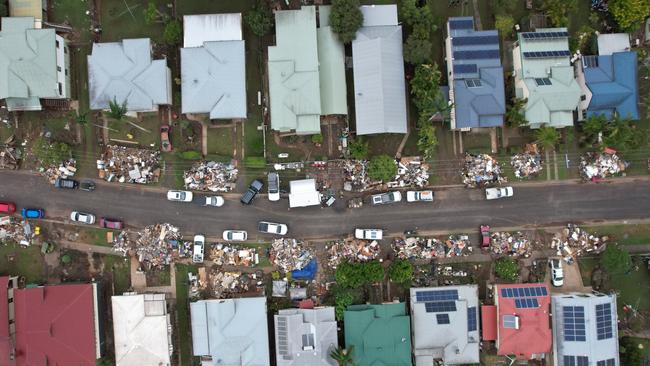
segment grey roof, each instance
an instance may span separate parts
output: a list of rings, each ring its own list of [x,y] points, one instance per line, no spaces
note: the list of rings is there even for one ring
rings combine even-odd
[[[429,288],[410,288],[414,358],[416,366],[431,366],[434,360],[442,360],[445,365],[479,363],[479,344],[478,289],[478,285],[466,285]],[[455,305],[455,311],[437,312],[428,312],[425,303],[436,304],[431,300],[453,301]],[[450,324],[439,324],[437,318],[439,314],[447,314]],[[435,295],[427,298],[418,298],[418,293],[434,291]],[[468,317],[473,311],[473,329],[469,329],[470,325]],[[445,296],[454,290],[458,296]]]
[[[617,314],[616,295],[579,293],[552,296],[553,330],[554,364],[558,366],[569,366],[564,362],[565,356],[587,356],[591,365],[596,365],[598,361],[615,359],[615,366],[621,365],[619,358],[619,352],[617,322]],[[599,340],[597,328],[597,316],[601,315],[602,325],[611,327],[611,337]],[[606,317],[596,312],[596,306],[602,304],[609,304],[611,311],[611,317]],[[571,339],[575,328],[581,332],[584,323],[584,340],[575,341]],[[576,325],[565,324],[565,318],[572,321],[577,318]],[[577,315],[569,313],[576,308]],[[584,314],[584,322],[582,316],[580,314]],[[565,306],[567,311],[565,317]]]
[[[338,346],[337,325],[333,306],[313,309],[286,309],[280,310],[278,315],[274,315],[276,346],[276,365],[281,366],[333,366],[337,364],[330,356],[330,351]]]
[[[400,25],[387,26],[362,27],[357,33],[357,38],[352,42],[353,56],[356,126],[356,135],[362,135],[382,133],[407,133],[406,101],[405,90],[404,67],[402,49],[402,30]]]
[[[165,59],[159,60],[152,59],[150,38],[142,39],[126,39],[120,42],[98,43],[93,44],[92,54],[88,56],[88,64],[89,86],[90,108],[94,110],[109,109],[109,102],[115,98],[119,103],[126,101],[128,111],[151,111],[156,109],[157,105],[171,104],[171,74]]]
[[[317,44],[319,63],[319,71],[321,106],[321,115],[347,114],[347,94],[345,68],[345,52],[344,47],[329,25],[330,6],[319,6],[319,12],[320,26],[317,30]]]
[[[242,36],[241,13],[225,13],[223,14],[215,14],[187,15],[183,16],[184,42],[183,47],[201,47],[205,42],[216,41],[220,41],[243,40]]]
[[[270,366],[266,303],[265,297],[218,300],[202,300],[190,304],[192,331],[193,352],[194,356],[212,356],[212,365],[219,366]]]
[[[392,26],[398,24],[398,19],[397,4],[389,4],[387,5],[369,5],[361,6],[360,8],[363,15],[363,27],[376,26]]]

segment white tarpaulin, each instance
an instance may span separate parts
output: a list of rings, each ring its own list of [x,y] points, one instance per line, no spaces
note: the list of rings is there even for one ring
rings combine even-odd
[[[290,191],[289,200],[290,208],[299,207],[305,207],[309,206],[320,205],[321,201],[321,194],[316,189],[316,183],[315,179],[303,179],[305,180],[290,181]]]

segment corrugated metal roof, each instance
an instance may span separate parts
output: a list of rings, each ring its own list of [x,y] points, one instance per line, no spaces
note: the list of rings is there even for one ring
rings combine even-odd
[[[396,4],[390,4],[386,5],[365,5],[360,7],[363,17],[363,27],[378,26],[393,26],[398,24],[398,13]]]
[[[280,366],[331,366],[336,364],[330,355],[331,349],[336,348],[338,344],[337,324],[333,307],[323,307],[315,309],[282,309],[274,316],[275,328],[276,364]]]
[[[298,207],[304,207],[318,205],[321,203],[320,199],[321,195],[316,188],[316,179],[304,179],[302,180],[298,180],[290,181],[290,188],[289,203],[291,208]]]
[[[322,27],[317,30],[318,40],[318,52],[320,64],[321,110],[321,115],[347,114],[347,94],[345,68],[345,53],[343,45],[338,39],[330,27]]]
[[[492,305],[482,305],[481,308],[481,321],[482,341],[493,341],[497,339],[497,310],[496,306]]]
[[[222,14],[184,15],[183,17],[184,41],[183,47],[201,47],[205,42],[218,41],[227,41],[242,40],[242,18],[241,13],[226,13]]]
[[[610,119],[616,114],[622,118],[639,119],[637,69],[637,57],[636,52],[627,51],[614,53],[613,55],[597,56],[597,66],[584,68],[584,72],[586,84],[593,95],[587,109],[587,116],[603,115]]]

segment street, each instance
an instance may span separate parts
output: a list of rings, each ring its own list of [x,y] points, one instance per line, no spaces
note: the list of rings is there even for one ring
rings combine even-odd
[[[586,221],[635,219],[648,218],[650,203],[650,181],[642,179],[631,181],[600,184],[522,185],[514,187],[514,198],[486,201],[484,191],[455,188],[436,191],[434,203],[401,203],[372,207],[367,201],[361,209],[346,209],[344,200],[337,200],[335,207],[327,208],[314,207],[289,210],[287,198],[277,202],[269,202],[265,196],[258,196],[249,207],[241,205],[237,194],[227,195],[225,205],[221,208],[203,207],[196,203],[180,203],[167,201],[163,190],[133,185],[122,185],[99,182],[95,192],[59,189],[49,185],[43,177],[23,172],[0,171],[0,200],[16,202],[19,210],[24,207],[40,207],[45,209],[47,218],[66,219],[73,209],[101,216],[120,218],[129,226],[141,227],[159,222],[167,222],[179,226],[183,234],[200,233],[219,237],[224,229],[241,229],[249,231],[249,239],[258,240],[264,237],[256,231],[257,222],[261,220],[285,223],[289,226],[289,237],[304,238],[333,238],[351,234],[355,228],[381,228],[393,233],[416,228],[421,231],[451,231],[476,230],[480,224],[488,224],[494,227],[549,225],[561,225],[567,222],[579,223]]]

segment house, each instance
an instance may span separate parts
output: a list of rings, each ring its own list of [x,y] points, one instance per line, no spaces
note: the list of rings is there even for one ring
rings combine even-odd
[[[344,313],[345,336],[346,348],[354,347],[354,358],[358,366],[374,366],[378,365],[407,366],[412,365],[411,352],[410,318],[406,313],[406,305],[402,303],[387,303],[378,305],[353,305],[348,307]]]
[[[27,111],[42,110],[42,104],[55,103],[67,100],[70,96],[70,62],[67,41],[55,33],[55,29],[35,29],[35,19],[31,17],[2,18],[0,34],[0,100],[4,98],[8,111]]]
[[[33,17],[35,21],[33,26],[38,29],[42,28],[42,24],[44,12],[47,2],[43,0],[8,0],[9,8],[9,17]]]
[[[276,348],[276,365],[281,366],[336,366],[337,364],[330,356],[330,352],[338,347],[337,324],[335,318],[335,312],[333,307],[323,307],[312,309],[281,309],[278,314],[274,316]]]
[[[167,66],[166,59],[153,60],[151,41],[148,37],[140,39],[125,39],[120,42],[94,43],[91,54],[87,56],[88,66],[90,110],[109,110],[111,101],[115,101],[119,104],[126,103],[128,112],[152,112],[158,110],[159,105],[168,105],[172,103],[171,72]]]
[[[503,126],[503,119],[505,112],[504,76],[500,58],[499,38],[497,30],[475,31],[473,17],[454,17],[449,19],[447,23],[446,58],[449,86],[449,95],[452,107],[450,115],[451,129],[465,129],[488,127],[498,127]]]
[[[610,119],[615,116],[639,120],[639,110],[638,105],[639,99],[637,67],[637,53],[630,50],[629,34],[600,34],[598,38],[598,55],[583,56],[575,65],[576,78],[582,90],[582,95],[578,111],[579,121],[598,114]]]
[[[317,46],[319,62],[319,76],[321,100],[321,115],[347,115],[347,93],[345,69],[345,50],[337,35],[333,32],[329,24],[329,18],[331,11],[331,6],[327,5],[322,5],[318,7],[319,19],[319,27],[317,30]]]
[[[411,320],[413,339],[413,351],[416,366],[429,366],[434,364],[434,360],[442,361],[443,365],[468,364],[479,364],[478,292],[478,285],[465,285],[430,288],[410,288]]]
[[[402,43],[402,27],[398,25],[397,12],[397,5],[373,5],[360,7],[364,17],[363,25],[357,32],[356,39],[352,42],[354,87],[355,97],[356,135],[364,135],[386,133],[407,133],[406,95]]]
[[[242,119],[247,118],[247,113],[245,59],[245,43],[242,37],[241,13],[236,13],[220,14],[191,15],[183,17],[184,31],[184,46],[181,50],[181,77],[182,113],[189,114],[208,114],[210,119]]]
[[[217,300],[202,300],[190,304],[192,332],[193,355],[202,357],[202,366],[270,366],[266,300],[265,296],[255,298],[241,298]]]
[[[619,358],[619,350],[617,324],[617,308],[615,295],[573,293],[552,296],[553,326],[553,332],[554,365],[561,366],[593,365],[598,366],[617,366],[621,365]]]
[[[496,341],[497,355],[510,355],[522,360],[537,359],[544,359],[551,350],[552,335],[550,325],[550,299],[548,285],[539,283],[535,284],[495,284],[494,299],[495,305],[483,305],[481,311],[482,337],[483,341]]]
[[[544,125],[557,128],[573,126],[574,114],[578,106],[581,94],[580,87],[574,77],[574,71],[571,65],[568,39],[569,34],[566,28],[541,28],[533,32],[518,32],[518,39],[513,50],[513,71],[515,79],[515,97],[527,100],[523,108],[523,113],[531,128],[538,128]]]
[[[95,365],[97,359],[101,358],[102,338],[100,314],[98,310],[99,292],[97,284],[72,284],[18,288],[18,277],[0,277],[0,365],[24,366],[33,365]]]
[[[116,366],[166,366],[171,365],[171,355],[173,351],[172,334],[172,323],[167,308],[167,303],[164,294],[148,294],[126,293],[120,296],[112,296],[111,300],[112,306]]]
[[[312,206],[321,204],[321,193],[316,188],[316,179],[304,179],[300,180],[290,181],[290,187],[289,204],[290,208]]]

